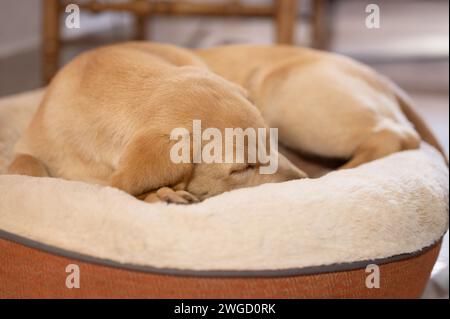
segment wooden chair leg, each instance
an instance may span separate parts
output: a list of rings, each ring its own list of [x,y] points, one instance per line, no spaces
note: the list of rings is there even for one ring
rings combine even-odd
[[[145,16],[137,15],[135,17],[135,40],[137,40],[141,41],[146,40],[147,36],[146,28],[147,26],[147,20]]]
[[[135,23],[134,21],[135,27],[135,40],[139,40],[141,41],[146,40],[147,36],[146,27],[147,29],[147,16],[138,14],[135,14]],[[133,1],[140,2],[144,2],[149,0],[135,0]]]
[[[295,30],[296,25],[298,4],[298,0],[276,0],[276,30],[277,42],[281,44],[293,44],[294,40]]]
[[[60,40],[60,6],[58,0],[43,0],[43,15],[42,38],[42,50],[43,60],[42,71],[44,84],[47,84],[57,71],[59,62]]]
[[[312,26],[311,33],[312,39],[312,46],[315,48],[325,50],[329,49],[331,43],[332,37],[332,11],[333,5],[332,1],[328,0],[313,0]]]

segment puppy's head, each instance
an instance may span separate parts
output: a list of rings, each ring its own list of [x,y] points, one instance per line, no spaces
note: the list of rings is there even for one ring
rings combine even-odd
[[[278,152],[278,140],[271,135],[272,129],[268,129],[258,109],[248,98],[244,89],[219,77],[209,76],[208,81],[201,82],[201,89],[197,90],[191,88],[189,92],[195,96],[196,105],[192,107],[191,120],[201,120],[201,129],[193,127],[190,131],[191,137],[191,154],[200,149],[201,154],[197,151],[200,158],[194,162],[189,180],[185,189],[200,199],[204,199],[228,191],[239,188],[255,186],[265,183],[273,183],[308,177],[305,173],[292,164],[289,160]],[[197,133],[197,143],[201,136],[201,148],[192,144]],[[209,157],[209,161],[203,157],[206,153]]]
[[[193,174],[187,187],[187,190],[202,200],[209,197],[220,194],[224,192],[236,189],[255,186],[266,183],[275,183],[298,179],[307,177],[305,173],[300,170],[279,153],[277,153],[278,159],[278,168],[276,172],[272,174],[263,174],[260,172],[261,164],[257,163],[212,163],[208,164],[204,163],[196,164],[194,168]]]

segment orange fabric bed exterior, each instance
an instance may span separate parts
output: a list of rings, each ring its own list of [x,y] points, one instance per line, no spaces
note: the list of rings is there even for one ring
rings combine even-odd
[[[413,257],[380,265],[380,288],[367,289],[365,282],[368,274],[364,269],[309,275],[274,277],[205,277],[170,275],[164,275],[134,271],[89,263],[52,254],[6,240],[0,239],[0,259],[2,263],[0,269],[0,298],[204,298],[419,298],[423,292],[440,249],[440,243]],[[69,274],[65,272],[68,264],[77,264],[80,269],[80,288],[66,288],[66,279]]]

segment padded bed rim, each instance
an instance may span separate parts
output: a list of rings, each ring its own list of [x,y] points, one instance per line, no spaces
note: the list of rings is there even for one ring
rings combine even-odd
[[[4,231],[0,229],[0,240],[4,240],[52,254],[67,258],[98,265],[148,273],[163,275],[201,277],[244,277],[248,278],[255,277],[278,277],[308,275],[312,275],[335,272],[348,271],[360,269],[365,269],[367,265],[371,264],[382,265],[412,258],[427,252],[431,250],[441,243],[443,236],[433,244],[411,253],[407,253],[396,255],[390,257],[377,259],[335,264],[314,266],[299,268],[294,268],[275,270],[210,270],[196,270],[169,268],[160,268],[149,266],[145,266],[127,263],[122,263],[115,261],[86,255],[49,245]]]

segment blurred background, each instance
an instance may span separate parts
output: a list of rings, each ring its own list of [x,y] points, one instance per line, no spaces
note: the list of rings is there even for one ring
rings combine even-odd
[[[418,109],[442,143],[448,154],[449,146],[449,2],[441,0],[278,0],[192,0],[188,1],[166,0],[105,0],[99,1],[81,0],[77,1],[49,0],[0,0],[0,97],[44,86],[59,67],[84,50],[108,43],[137,39],[170,43],[190,48],[205,47],[231,43],[282,43],[313,47],[348,55],[370,65],[380,72],[390,77],[408,92],[417,103]],[[424,297],[449,298],[448,234]],[[81,9],[80,28],[70,29],[64,24],[69,14],[64,11],[68,3],[78,4]],[[367,28],[366,23],[366,6],[373,3],[380,7],[380,28]]]

